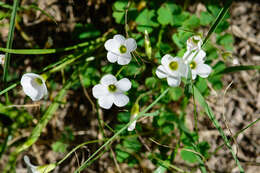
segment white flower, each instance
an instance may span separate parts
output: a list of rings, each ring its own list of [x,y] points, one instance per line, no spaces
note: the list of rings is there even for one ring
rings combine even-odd
[[[4,54],[0,54],[0,64],[4,65],[5,55]]]
[[[125,65],[129,63],[131,60],[131,52],[135,50],[137,47],[136,41],[132,38],[125,39],[125,37],[121,35],[116,35],[112,38],[114,39],[110,39],[105,42],[105,48],[108,52],[107,54],[107,58],[109,62],[114,63],[116,62],[121,65]]]
[[[138,100],[133,106],[131,110],[131,116],[130,121],[131,121],[136,118],[136,117],[139,113],[139,108],[140,110],[138,102]],[[127,130],[129,131],[133,131],[135,129],[136,125],[137,120],[136,122],[136,120],[134,121],[129,125]]]
[[[205,58],[206,54],[201,48],[200,50],[194,51],[186,51],[183,58],[186,64],[190,67],[193,81],[196,77],[198,75],[203,78],[207,78],[211,72],[212,70],[210,66],[204,63],[205,62]]]
[[[24,157],[24,161],[27,167],[28,173],[47,173],[53,170],[56,166],[56,164],[51,164],[40,166],[35,166],[30,163],[30,160],[28,156],[26,154]]]
[[[196,35],[191,37],[187,40],[186,44],[187,42],[187,49],[188,51],[199,50],[201,49],[201,46],[203,42],[200,36],[198,35]]]
[[[21,79],[21,83],[24,93],[28,96],[34,101],[37,101],[43,98],[43,97],[48,95],[48,93],[46,85],[44,80],[40,75],[32,73],[27,73],[23,75]]]
[[[105,109],[110,109],[114,103],[116,106],[121,107],[125,106],[129,101],[129,97],[122,93],[128,91],[131,87],[131,83],[129,79],[125,78],[121,79],[122,80],[117,81],[116,77],[110,74],[107,74],[101,78],[101,80],[100,84],[95,85],[92,90],[93,96],[98,99],[98,102],[101,107]]]
[[[176,87],[174,86],[179,86],[181,81],[181,77],[186,77],[187,75],[188,70],[187,69],[187,65],[185,64],[184,63],[182,59],[177,57],[174,58],[170,55],[168,54],[164,56],[163,57],[161,61],[162,65],[159,66],[156,70],[156,75],[160,78],[167,78],[168,85],[171,86]]]
[[[35,166],[30,163],[30,160],[28,156],[26,154],[24,157],[24,161],[27,167],[28,173],[39,173],[41,172],[37,171],[38,166]]]

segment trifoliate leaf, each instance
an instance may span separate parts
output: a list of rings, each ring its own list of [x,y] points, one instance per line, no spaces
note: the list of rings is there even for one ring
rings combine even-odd
[[[185,21],[183,24],[184,27],[190,29],[194,29],[199,27],[200,26],[200,22],[199,18],[195,15],[192,15],[186,20]]]
[[[181,8],[177,5],[173,3],[169,2],[170,3],[164,3],[157,11],[158,16],[157,19],[160,24],[165,25],[169,24],[174,25],[174,14],[178,14],[181,13]]]
[[[145,32],[146,29],[148,33],[151,33],[153,31],[153,27],[159,26],[158,25],[158,23],[154,21],[155,15],[155,11],[153,10],[144,9],[141,13],[137,16],[136,21],[138,25],[137,28],[137,30],[141,32]]]
[[[210,24],[212,24],[210,23],[214,21],[214,17],[208,12],[201,12],[200,17],[200,24],[204,26],[206,26]]]

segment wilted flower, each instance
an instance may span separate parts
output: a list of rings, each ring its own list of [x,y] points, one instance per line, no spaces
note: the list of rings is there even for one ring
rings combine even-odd
[[[28,96],[34,101],[37,101],[43,98],[43,97],[48,95],[48,93],[46,85],[44,80],[40,75],[32,73],[27,73],[23,75],[21,79],[21,83],[24,93]]]
[[[187,50],[190,51],[196,50],[200,50],[203,42],[202,41],[201,37],[198,35],[196,35],[191,37],[187,40],[186,45],[187,43]]]
[[[192,77],[193,81],[196,77],[198,75],[203,78],[204,78],[208,77],[212,70],[210,66],[204,63],[205,61],[205,59],[206,53],[201,49],[197,51],[186,51],[184,55],[184,59],[185,63],[189,66],[191,70]]]
[[[37,171],[37,166],[32,165],[30,162],[30,160],[28,156],[26,154],[24,157],[24,161],[27,167],[28,173],[39,173],[41,172]]]
[[[129,101],[129,98],[122,92],[124,92],[128,91],[131,87],[131,83],[129,79],[125,78],[121,79],[122,80],[117,81],[116,77],[110,74],[107,74],[101,78],[100,84],[95,85],[92,90],[93,96],[98,99],[98,102],[101,107],[106,109],[110,109],[114,103],[116,106],[121,107],[125,106]]]
[[[30,163],[30,160],[28,156],[26,154],[24,157],[24,161],[27,167],[28,173],[47,173],[53,170],[56,166],[56,164],[51,164],[40,166],[35,166]]]
[[[121,65],[125,65],[129,63],[131,60],[131,52],[135,50],[137,47],[136,41],[132,38],[125,39],[125,37],[121,35],[118,34],[113,37],[113,39],[110,39],[105,42],[105,48],[108,52],[107,54],[107,58],[109,62],[114,63],[116,62]]]
[[[170,55],[168,54],[164,56],[163,57],[161,61],[162,65],[159,66],[156,70],[156,75],[160,78],[167,78],[168,85],[171,86],[175,87],[180,85],[181,79],[181,77],[186,77],[187,75],[187,65],[185,64],[184,63],[182,59],[177,57],[174,58]]]
[[[0,54],[0,64],[4,65],[5,55],[4,54]]]

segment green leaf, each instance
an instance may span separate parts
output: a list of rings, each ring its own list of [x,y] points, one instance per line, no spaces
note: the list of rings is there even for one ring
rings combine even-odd
[[[148,33],[151,33],[153,30],[153,28],[159,25],[154,19],[156,17],[155,15],[155,11],[153,10],[148,10],[147,8],[140,12],[141,13],[137,16],[136,21],[137,25],[138,23],[137,29],[139,32],[143,32],[144,33],[146,29]]]
[[[225,47],[225,49],[228,49],[226,50],[232,51],[233,49],[234,39],[232,35],[227,33],[221,36],[217,36],[217,43]]]
[[[187,12],[183,12],[179,14],[174,14],[173,17],[174,21],[173,19],[172,27],[173,26],[177,27],[182,26],[184,21],[188,19],[186,18],[189,18],[190,14]]]
[[[216,72],[215,71],[215,75],[217,75],[229,73],[241,71],[248,70],[260,70],[260,65],[253,66],[249,65],[250,66],[234,66],[223,68],[219,70]]]
[[[155,88],[157,85],[157,79],[154,77],[148,77],[147,79],[146,77],[145,84],[146,86],[151,89]]]
[[[225,16],[228,11],[228,10],[232,3],[232,0],[229,0],[225,1],[225,3],[224,8],[221,9],[219,13],[217,13],[218,15],[216,18],[216,19],[208,32],[204,40],[203,39],[203,44],[202,46],[206,44],[211,35],[215,30],[219,24],[220,23],[224,20]],[[215,14],[215,11],[214,12]]]
[[[142,146],[140,142],[139,142],[137,137],[130,137],[126,139],[123,141],[123,146],[130,150],[134,152],[136,152],[140,151],[140,150]]]
[[[167,123],[163,125],[162,128],[162,132],[164,132],[164,133],[169,135],[174,129],[174,124]]]
[[[201,93],[205,93],[206,92],[208,88],[206,80],[207,79],[201,78],[200,77],[198,81],[197,79],[196,86],[199,90]]]
[[[181,48],[185,48],[186,46],[186,40],[193,35],[191,32],[180,31],[172,35],[172,39],[173,41],[177,46],[177,47],[181,49]]]
[[[185,28],[190,29],[194,29],[199,27],[200,26],[200,22],[199,18],[195,15],[191,15],[188,19],[184,21],[183,26]]]
[[[205,111],[209,118],[212,122],[219,132],[225,143],[225,144],[230,151],[240,171],[240,173],[244,173],[244,171],[234,151],[233,150],[231,145],[228,139],[220,125],[215,116],[213,112],[197,88],[194,85],[194,96],[197,101],[198,101],[201,106]]]
[[[124,22],[125,8],[126,7],[128,2],[124,0],[120,0],[116,1],[113,5],[114,9],[113,7],[113,11],[112,15],[114,18],[116,22],[116,23],[121,24],[125,23]]]
[[[169,91],[169,94],[172,100],[175,101],[179,100],[182,95],[183,95],[183,91],[182,88],[178,87],[171,87]]]
[[[210,23],[214,21],[214,17],[208,12],[203,12],[205,11],[201,12],[200,17],[200,24],[204,26],[206,26],[210,24],[212,24]]]
[[[181,150],[181,155],[182,159],[190,163],[197,163],[198,162],[196,154],[192,152],[185,150]],[[192,147],[184,147],[187,149],[193,150]]]
[[[67,152],[67,150],[68,144],[66,144],[60,141],[58,141],[54,143],[51,145],[53,151],[61,153],[63,153]]]
[[[169,2],[165,3],[157,10],[157,12],[158,16],[157,19],[160,24],[164,25],[171,24],[173,27],[174,23],[174,15],[172,14],[177,14],[181,13],[181,8],[177,5],[173,3]]]
[[[94,27],[94,25],[90,24],[84,24],[86,25],[79,23],[78,22],[75,26],[73,33],[72,33],[74,38],[80,40],[88,39],[93,38],[100,36],[101,32]]]
[[[12,13],[10,21],[8,36],[6,47],[7,49],[11,49],[12,47],[13,39],[14,37],[15,23],[17,11],[19,4],[19,0],[14,0],[13,5]],[[11,55],[10,53],[6,53],[5,56],[4,68],[3,75],[3,81],[5,87],[7,81],[8,73],[10,62]],[[6,102],[8,102],[9,101],[8,94],[6,91]]]
[[[117,117],[118,121],[122,123],[126,123],[129,122],[130,118],[130,113],[128,112],[122,112],[118,113]]]

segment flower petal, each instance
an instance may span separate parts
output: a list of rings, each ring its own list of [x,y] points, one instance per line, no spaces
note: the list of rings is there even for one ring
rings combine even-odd
[[[158,68],[156,70],[156,74],[158,78],[163,79],[161,78],[165,78],[169,75],[168,74],[163,65],[162,65],[158,66]]]
[[[133,123],[129,125],[127,130],[129,131],[133,131],[135,129],[136,125],[136,121],[133,122]]]
[[[188,65],[183,62],[184,61],[179,61],[179,72],[180,76],[187,78],[188,74]]]
[[[108,90],[106,86],[105,88],[105,86],[101,84],[99,84],[95,85],[92,89],[92,93],[94,97],[98,99],[99,98],[108,94]]]
[[[129,54],[128,56],[124,56],[123,58],[123,56],[119,56],[117,61],[119,65],[125,65],[130,63],[131,59],[131,55]]]
[[[131,87],[131,83],[129,79],[125,78],[124,78],[120,80],[115,84],[117,88],[121,90],[122,91],[128,91]]]
[[[103,96],[98,99],[98,103],[100,106],[101,107],[105,109],[110,109],[112,107],[113,103],[113,95],[106,95],[108,96]]]
[[[136,41],[132,38],[128,38],[127,40],[126,38],[125,44],[127,48],[127,51],[130,52],[134,51],[137,47]]]
[[[195,80],[197,75],[197,71],[195,70],[191,70],[192,75],[192,79]]]
[[[119,107],[122,107],[126,105],[129,101],[129,97],[125,95],[122,93],[115,93],[113,98],[114,100],[114,104]]]
[[[37,101],[41,99],[48,94],[47,88],[44,80],[40,75],[32,73],[27,73],[23,75],[21,79],[21,84],[23,88],[24,93],[28,96],[34,101]],[[34,80],[37,79],[41,80],[42,84],[39,84]]]
[[[199,51],[194,59],[194,61],[196,61],[198,63],[204,63],[205,59],[204,61],[206,55],[205,51],[203,51],[202,49],[200,50]],[[194,53],[193,57],[195,55],[195,51]]]
[[[201,77],[203,78],[207,78],[211,72],[212,70],[210,66],[206,64],[198,64],[197,68],[196,69],[197,74]]]
[[[117,54],[121,52],[119,52],[120,43],[113,39],[110,39],[106,41],[104,47],[105,45],[105,49],[108,51],[110,51]]]
[[[180,85],[181,79],[180,77],[168,76],[167,79],[168,85],[174,87],[179,86]]]
[[[115,54],[109,51],[107,54],[107,58],[109,62],[114,63],[118,60],[118,56]]]
[[[163,56],[161,60],[161,64],[165,67],[168,67],[168,65],[171,61],[175,60],[174,59],[171,55],[167,54]]]
[[[101,84],[106,86],[112,84],[116,83],[117,81],[116,77],[110,74],[108,74],[102,77],[100,82]]]
[[[119,34],[116,35],[112,38],[118,42],[118,43],[123,44],[124,44],[125,40],[125,37]]]

